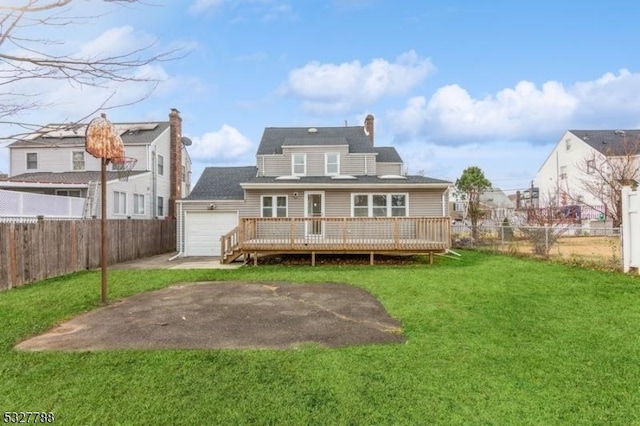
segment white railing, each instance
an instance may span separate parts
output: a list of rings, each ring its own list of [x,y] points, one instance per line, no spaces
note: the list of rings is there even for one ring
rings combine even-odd
[[[48,219],[51,218],[82,218],[85,201],[84,198],[50,195],[4,190],[0,190],[0,217],[32,217],[43,216]]]

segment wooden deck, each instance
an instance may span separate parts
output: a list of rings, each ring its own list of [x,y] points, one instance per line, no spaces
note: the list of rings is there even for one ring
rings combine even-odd
[[[451,235],[451,226],[449,217],[432,218],[428,217],[354,218],[349,217],[337,218],[242,218],[237,228],[221,238],[222,261],[228,264],[244,254],[245,260],[251,256],[255,260],[261,254],[310,253],[313,265],[316,253],[370,253],[372,264],[374,254],[422,254],[446,251],[450,247]]]

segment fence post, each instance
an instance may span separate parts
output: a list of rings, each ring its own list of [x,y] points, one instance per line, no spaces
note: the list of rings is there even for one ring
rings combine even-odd
[[[548,256],[549,252],[549,232],[548,234],[549,228],[547,224],[545,224],[545,252]]]

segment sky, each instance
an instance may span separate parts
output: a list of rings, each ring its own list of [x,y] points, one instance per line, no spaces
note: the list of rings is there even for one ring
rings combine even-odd
[[[150,0],[121,7],[108,2],[74,0],[65,14],[92,18],[74,20],[78,24],[54,27],[32,26],[16,29],[32,40],[57,40],[39,47],[48,51],[90,55],[117,54],[150,46],[146,53],[158,54],[179,49],[172,59],[129,71],[136,76],[158,79],[158,85],[126,82],[98,88],[65,81],[33,80],[2,84],[12,92],[37,94],[43,108],[21,113],[12,120],[43,124],[76,120],[89,114],[109,98],[107,105],[135,103],[106,111],[111,121],[167,121],[170,108],[178,108],[183,119],[183,134],[194,142],[188,149],[193,163],[193,185],[205,166],[255,165],[255,154],[265,127],[309,127],[362,125],[367,114],[375,116],[375,145],[396,147],[408,173],[455,181],[466,167],[479,166],[493,185],[509,193],[528,187],[553,147],[568,129],[631,129],[640,128],[640,57],[637,53],[640,30],[633,17],[640,16],[640,2],[586,0],[579,2],[539,0],[535,2],[454,0],[206,0],[172,1]],[[0,171],[9,172],[6,144],[0,144]],[[0,123],[0,136],[15,133],[15,127]],[[18,48],[7,43],[0,45],[1,53],[15,52]]]

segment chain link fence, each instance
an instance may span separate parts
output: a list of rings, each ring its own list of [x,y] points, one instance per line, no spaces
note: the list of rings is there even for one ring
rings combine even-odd
[[[621,257],[622,251],[620,229],[612,227],[610,222],[600,221],[593,221],[582,224],[558,224],[542,226],[520,225],[500,225],[489,223],[480,224],[478,228],[479,232],[477,241],[473,240],[470,226],[463,224],[453,224],[452,229],[452,244],[454,248],[470,247],[517,255],[528,255],[545,258],[551,258],[581,265],[595,265],[612,269],[621,269],[622,265]]]

